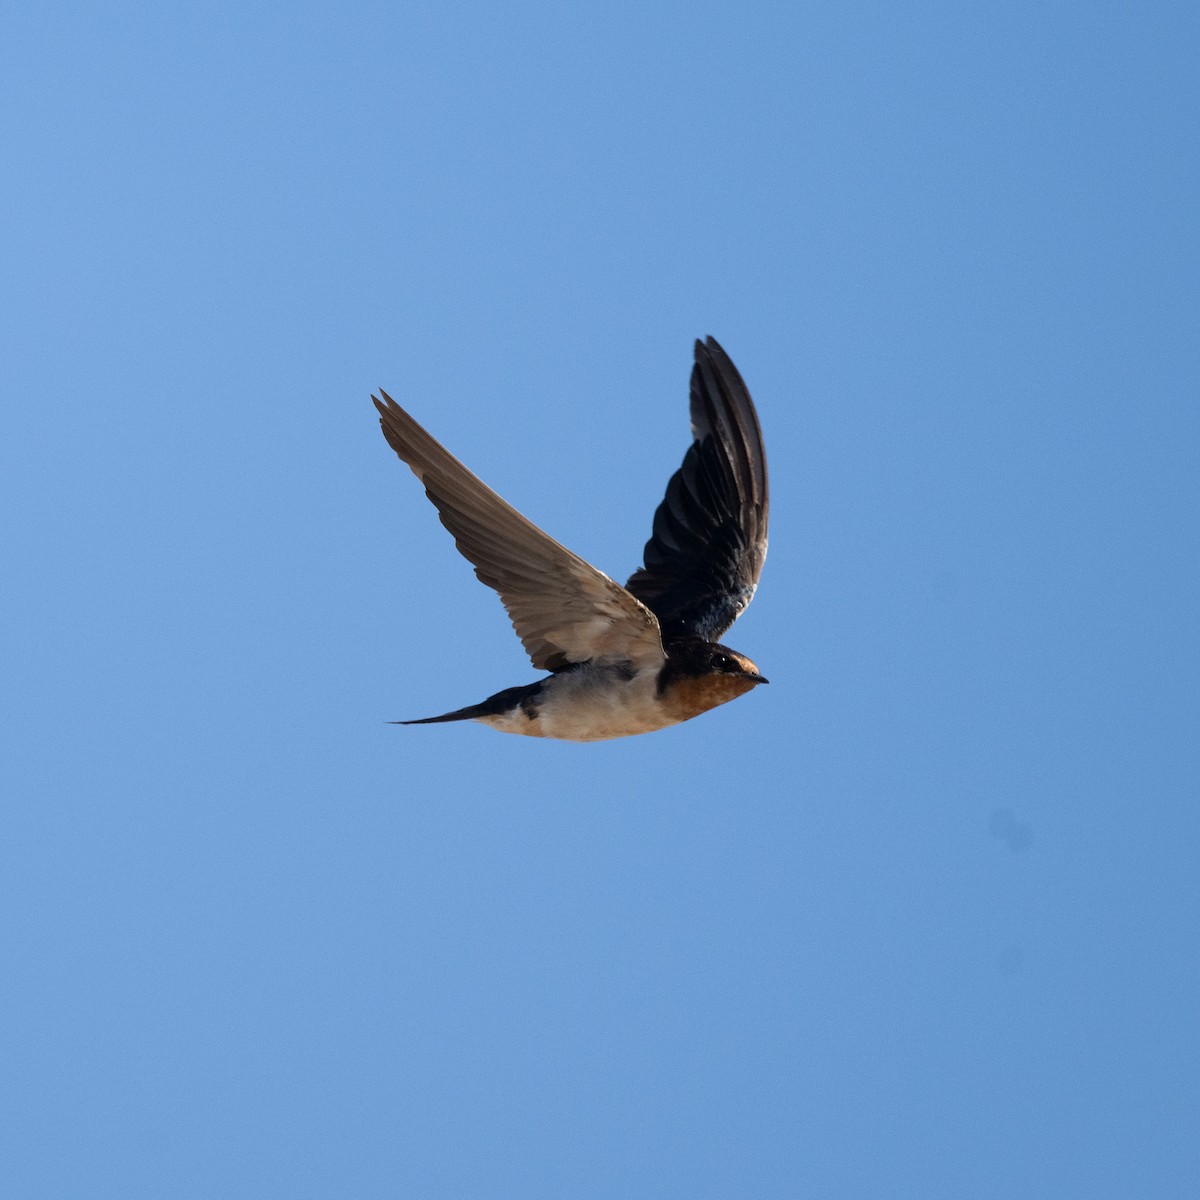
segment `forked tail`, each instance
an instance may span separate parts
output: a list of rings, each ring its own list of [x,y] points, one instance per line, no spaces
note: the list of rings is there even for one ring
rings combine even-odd
[[[510,711],[520,705],[522,701],[540,691],[542,683],[538,683],[506,689],[488,698],[481,703],[455,710],[441,715],[418,719],[387,722],[392,724],[405,725],[415,725],[461,721],[496,715]]]

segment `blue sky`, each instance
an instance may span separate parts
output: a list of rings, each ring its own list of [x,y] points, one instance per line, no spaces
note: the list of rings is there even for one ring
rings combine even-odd
[[[4,802],[0,807],[0,1191],[53,1198],[445,1197],[1192,1198],[1200,1185],[1197,991],[1198,595],[1196,11],[1188,4],[649,5],[63,6],[10,13],[0,53],[3,326]],[[757,601],[725,640],[759,663],[772,685],[684,726],[640,739],[584,747],[505,737],[474,725],[403,729],[385,721],[443,711],[535,677],[495,597],[480,585],[379,433],[368,395],[381,384],[510,501],[599,567],[622,580],[638,563],[654,507],[685,448],[691,339],[708,333],[727,346],[758,402],[772,467],[772,546]]]

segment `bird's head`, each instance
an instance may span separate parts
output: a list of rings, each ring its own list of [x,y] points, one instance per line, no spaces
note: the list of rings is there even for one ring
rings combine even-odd
[[[769,682],[749,658],[721,644],[690,638],[669,645],[667,662],[660,675],[658,688],[664,703],[680,714],[677,719],[684,720],[738,697],[755,686]]]
[[[756,664],[746,656],[717,643],[712,643],[703,674],[725,676],[744,680],[749,686],[770,682],[761,673]]]

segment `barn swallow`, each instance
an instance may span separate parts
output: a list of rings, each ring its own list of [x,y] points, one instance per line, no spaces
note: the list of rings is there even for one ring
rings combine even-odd
[[[768,477],[760,424],[744,381],[725,352],[712,337],[695,345],[690,394],[692,441],[657,510],[642,565],[623,587],[533,525],[459,462],[385,392],[373,398],[387,442],[416,475],[479,579],[497,592],[535,668],[551,673],[539,682],[506,689],[475,705],[399,725],[475,720],[503,732],[578,741],[594,741],[641,734],[683,722],[767,682],[753,661],[717,641],[751,602],[767,551]]]

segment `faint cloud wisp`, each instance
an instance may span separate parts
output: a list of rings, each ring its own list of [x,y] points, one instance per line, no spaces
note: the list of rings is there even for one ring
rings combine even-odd
[[[1034,838],[1032,826],[1028,823],[1017,820],[1011,809],[998,807],[991,815],[989,826],[992,836],[1002,841],[1012,853],[1021,853],[1032,845]]]

